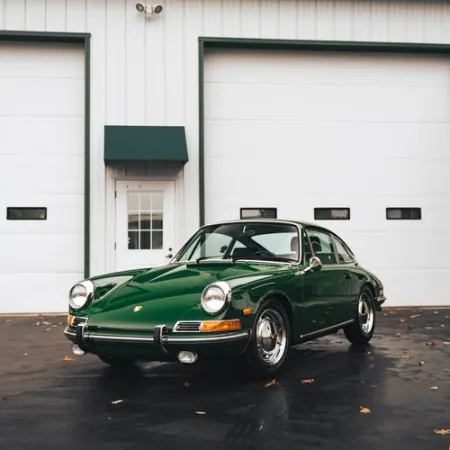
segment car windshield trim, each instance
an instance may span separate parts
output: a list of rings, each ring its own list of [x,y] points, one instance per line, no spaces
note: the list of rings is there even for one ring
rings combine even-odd
[[[301,228],[297,223],[286,222],[241,221],[237,222],[226,222],[207,225],[199,229],[185,244],[175,256],[174,261],[185,262],[215,261],[219,262],[253,261],[257,262],[293,264],[301,261],[302,246],[295,243],[294,238],[298,241],[301,235]],[[213,247],[208,250],[208,246]]]

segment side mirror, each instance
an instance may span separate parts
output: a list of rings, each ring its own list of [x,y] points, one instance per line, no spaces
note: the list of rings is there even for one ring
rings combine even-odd
[[[322,266],[321,260],[318,257],[314,256],[312,257],[311,257],[309,261],[309,265],[304,269],[304,273],[317,271],[321,270]]]

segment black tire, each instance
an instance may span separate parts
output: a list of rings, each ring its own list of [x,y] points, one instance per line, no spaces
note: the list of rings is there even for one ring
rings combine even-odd
[[[255,379],[273,376],[279,372],[286,358],[287,353],[290,346],[290,340],[291,327],[288,315],[283,305],[275,299],[270,299],[264,302],[255,318],[250,341],[243,358],[246,374]],[[274,343],[273,331],[278,331],[281,336],[281,346],[280,344],[277,352],[276,349],[278,342]],[[273,351],[273,356],[272,360],[263,357],[263,354],[270,355]],[[278,325],[278,330],[273,328]],[[270,336],[266,335],[271,330]]]
[[[366,285],[362,290],[358,302],[358,308],[353,323],[347,326],[343,329],[345,335],[349,342],[355,345],[363,345],[368,343],[372,338],[375,330],[376,322],[376,313],[374,297],[370,289]]]
[[[137,367],[135,365],[135,361],[129,359],[117,357],[108,356],[104,355],[97,355],[100,360],[105,363],[113,367],[122,368],[124,369]]]

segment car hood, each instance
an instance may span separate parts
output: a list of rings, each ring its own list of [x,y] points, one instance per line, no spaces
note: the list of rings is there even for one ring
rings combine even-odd
[[[128,273],[128,279],[112,289],[90,307],[88,325],[90,329],[142,331],[148,331],[158,324],[164,324],[170,328],[179,320],[198,320],[209,318],[202,310],[200,306],[200,297],[202,292],[207,285],[219,280],[227,281],[233,288],[237,288],[272,277],[284,272],[288,269],[287,265],[236,262],[224,263],[214,263],[202,262],[197,264],[178,263],[156,268]],[[106,278],[99,277],[91,280],[99,287]],[[110,274],[109,276],[118,279],[127,275],[121,274]]]

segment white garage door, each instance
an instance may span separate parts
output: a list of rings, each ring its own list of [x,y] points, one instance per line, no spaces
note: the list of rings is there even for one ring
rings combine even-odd
[[[357,255],[360,263],[383,277],[390,305],[449,305],[450,299],[448,292],[450,235],[450,59],[440,56],[295,52],[281,51],[217,51],[206,54],[205,89],[206,221],[238,218],[240,207],[278,207],[278,217],[314,221],[314,207],[350,207],[350,220],[319,222],[342,235]],[[386,220],[387,207],[421,207],[421,220]]]
[[[83,277],[83,269],[84,113],[84,51],[80,46],[60,45],[0,43],[0,283],[1,287],[0,304],[0,313],[45,312],[67,311],[67,293],[73,283]],[[26,218],[44,218],[46,213],[46,220],[22,220]],[[28,210],[23,208],[46,208]]]

